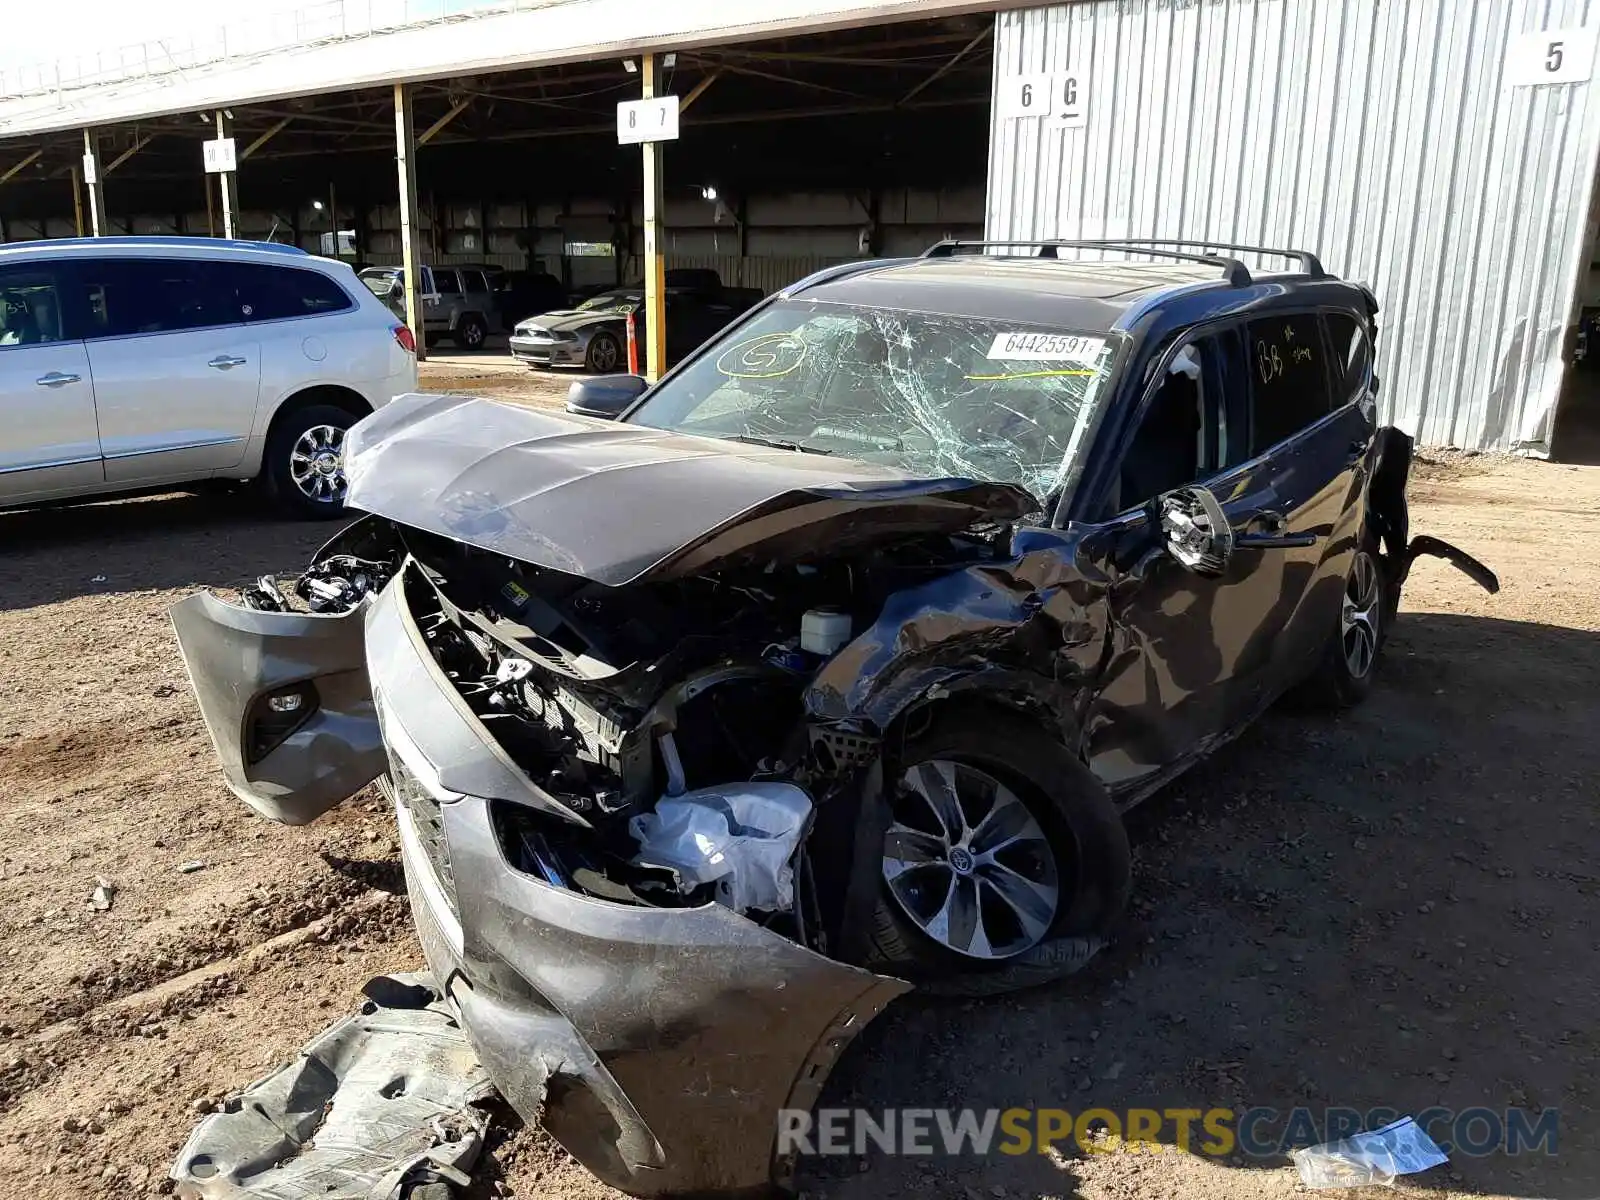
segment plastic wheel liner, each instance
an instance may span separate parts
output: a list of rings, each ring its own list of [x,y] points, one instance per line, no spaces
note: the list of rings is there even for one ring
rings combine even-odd
[[[462,1024],[499,1090],[526,1121],[538,1120],[583,1164],[608,1184],[641,1196],[755,1192],[786,1181],[790,1164],[773,1162],[779,1110],[810,1107],[843,1047],[908,984],[831,961],[722,907],[656,908],[605,901],[550,884],[508,866],[489,814],[494,801],[560,807],[508,761],[438,669],[405,607],[403,587],[391,586],[373,602],[367,616],[367,667],[391,765],[387,785],[394,798],[411,901],[422,947],[436,978],[459,1008]]]

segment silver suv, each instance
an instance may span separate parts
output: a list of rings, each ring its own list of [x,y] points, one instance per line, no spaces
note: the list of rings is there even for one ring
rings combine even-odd
[[[0,247],[0,508],[128,492],[205,480],[259,480],[283,509],[299,517],[334,517],[344,511],[343,448],[345,429],[396,395],[416,389],[417,370],[411,334],[343,265],[287,246],[200,238],[131,237],[45,241]]]
[[[423,266],[421,284],[425,334],[430,338],[447,337],[462,349],[476,350],[482,347],[491,329],[498,327],[498,300],[490,273],[480,268]],[[400,318],[404,319],[404,270],[399,267],[369,267],[360,272],[360,280]]]

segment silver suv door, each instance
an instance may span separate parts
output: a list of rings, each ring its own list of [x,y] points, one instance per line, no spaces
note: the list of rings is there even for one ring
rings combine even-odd
[[[0,267],[0,504],[25,503],[73,495],[93,488],[104,480],[90,367],[84,343],[76,337],[66,276],[60,264],[46,262]]]
[[[97,319],[86,329],[107,482],[145,484],[202,477],[240,464],[255,422],[261,378],[260,331],[247,326],[230,292],[217,284],[221,265],[196,258],[127,257],[84,260],[76,265]]]

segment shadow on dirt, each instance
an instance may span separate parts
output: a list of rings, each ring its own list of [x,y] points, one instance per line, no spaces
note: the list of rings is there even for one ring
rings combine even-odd
[[[362,884],[369,888],[392,895],[403,896],[406,891],[403,869],[399,858],[373,859],[356,859],[324,851],[319,855],[329,869],[340,875]]]
[[[47,605],[73,596],[188,587],[239,586],[266,572],[299,571],[310,554],[340,528],[340,522],[293,522],[276,517],[258,493],[248,490],[200,494],[178,493],[114,502],[0,513],[0,610]]]
[[[1595,1106],[1594,930],[1600,927],[1600,873],[1591,854],[1600,831],[1591,782],[1600,772],[1600,633],[1451,615],[1406,613],[1393,632],[1379,685],[1360,709],[1334,716],[1278,712],[1130,815],[1136,850],[1134,905],[1121,940],[1081,976],[1062,985],[987,1003],[903,1002],[874,1024],[835,1074],[820,1107],[929,1107],[1099,1109],[1189,1109],[1272,1110],[1250,1126],[1256,1141],[1277,1143],[1297,1105],[1311,1114],[1290,1144],[1322,1141],[1327,1109],[1489,1111],[1502,1149],[1473,1156],[1456,1143],[1489,1141],[1489,1127],[1442,1116],[1428,1127],[1450,1151],[1450,1164],[1411,1178],[1418,1186],[1563,1199],[1591,1195],[1600,1166],[1600,1137],[1583,1115]],[[1059,1161],[1041,1154],[810,1159],[806,1171],[833,1199],[901,1194],[1003,1195],[1070,1194],[1069,1170],[1093,1186],[1097,1155],[1082,1156],[1069,1137]],[[1149,1194],[1202,1194],[1219,1170],[1285,1166],[1282,1153],[1252,1156],[1233,1151],[1205,1161],[1174,1155],[1146,1156]],[[1557,1153],[1504,1154],[1508,1108],[1522,1108],[1526,1128],[1552,1123]],[[1164,1118],[1156,1140],[1173,1146],[1176,1122]]]

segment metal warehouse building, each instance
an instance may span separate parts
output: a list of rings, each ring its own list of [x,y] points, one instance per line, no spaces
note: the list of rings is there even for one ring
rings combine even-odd
[[[199,143],[229,125],[240,146],[227,229],[337,247],[347,226],[366,261],[389,261],[413,235],[434,260],[557,268],[570,285],[598,271],[637,278],[647,245],[659,245],[669,265],[716,265],[728,282],[770,288],[828,261],[905,252],[942,236],[1030,239],[1180,238],[1314,249],[1331,271],[1368,282],[1379,296],[1384,416],[1431,444],[1549,455],[1561,420],[1594,419],[1600,398],[1579,358],[1580,328],[1600,296],[1594,272],[1600,108],[1592,94],[1600,0],[1089,0],[1023,8],[961,0],[324,0],[283,18],[0,75],[0,239],[64,236],[91,222],[99,232],[220,232]],[[668,186],[648,205],[637,146],[616,146],[608,110],[641,90],[623,64],[676,62],[663,85],[681,96],[683,141],[664,144]],[[97,153],[94,188],[82,181],[84,150]],[[421,208],[402,221],[408,184]]]

